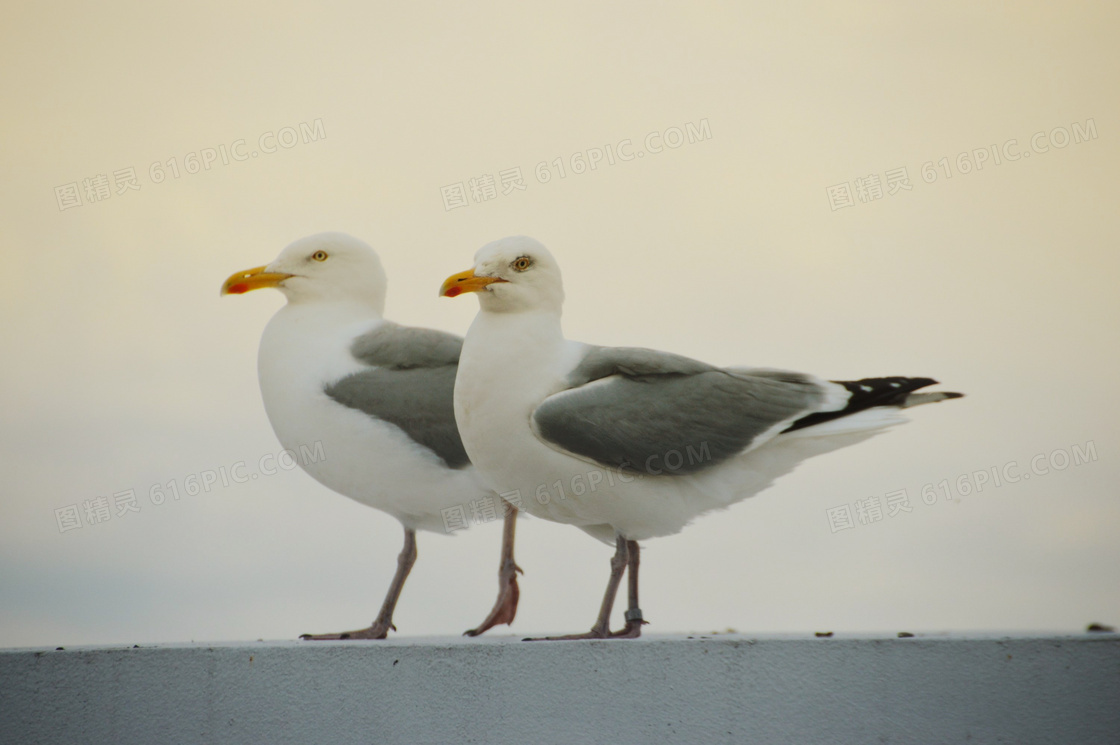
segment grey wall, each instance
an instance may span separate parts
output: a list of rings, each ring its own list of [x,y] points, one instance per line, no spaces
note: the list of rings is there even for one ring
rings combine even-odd
[[[0,652],[0,743],[628,743],[675,742],[902,743],[1120,743],[1120,636],[1104,634],[1045,638],[946,637],[922,638],[654,637],[637,641],[525,643],[507,637],[468,642],[454,639],[328,643],[273,642]]]

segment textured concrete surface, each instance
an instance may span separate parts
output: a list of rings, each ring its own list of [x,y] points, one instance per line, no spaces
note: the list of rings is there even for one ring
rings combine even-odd
[[[174,645],[143,648],[86,648],[0,651],[0,743],[412,743],[861,743],[1077,743],[1120,743],[1120,637],[1112,633],[1057,637],[1000,637],[832,638],[719,636],[690,638],[653,636],[639,641],[524,643],[508,637],[480,640],[430,639],[377,642],[274,642]]]

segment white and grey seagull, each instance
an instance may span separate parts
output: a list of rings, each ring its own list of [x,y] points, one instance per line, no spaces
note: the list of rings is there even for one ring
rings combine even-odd
[[[833,382],[802,373],[763,368],[722,368],[677,355],[647,349],[594,346],[564,339],[560,325],[564,294],[559,266],[547,248],[529,237],[510,237],[488,244],[477,252],[473,269],[448,278],[440,290],[443,297],[477,292],[481,309],[464,339],[454,394],[456,418],[466,452],[492,489],[508,494],[520,492],[522,509],[539,517],[577,526],[615,547],[608,587],[592,631],[555,639],[639,637],[643,620],[638,601],[639,540],[676,533],[698,516],[752,496],[808,458],[868,439],[888,426],[905,421],[901,409],[962,396],[955,392],[914,392],[937,382],[928,378],[889,377]],[[623,630],[610,632],[610,613],[623,573],[628,568],[629,602]]]
[[[259,382],[267,415],[282,446],[295,451],[322,443],[324,458],[300,460],[302,467],[317,481],[343,495],[392,515],[403,524],[405,537],[396,572],[378,616],[368,628],[335,634],[303,635],[305,639],[384,639],[393,627],[392,616],[405,581],[417,557],[416,531],[447,532],[446,510],[468,512],[467,505],[492,499],[495,515],[500,499],[484,486],[462,446],[453,415],[453,387],[462,339],[445,332],[399,325],[383,318],[387,280],[377,253],[362,241],[343,233],[322,233],[303,238],[287,246],[271,264],[233,274],[223,283],[221,294],[240,294],[262,288],[278,288],[288,301],[271,319],[261,338],[258,361]],[[519,596],[513,552],[516,510],[507,504],[499,577],[499,597],[488,617],[467,635],[478,635],[495,625],[514,621]]]

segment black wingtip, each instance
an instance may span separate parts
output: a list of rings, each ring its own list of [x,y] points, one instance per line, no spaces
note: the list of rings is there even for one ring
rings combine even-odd
[[[937,380],[930,378],[893,376],[877,378],[868,378],[852,381],[830,381],[845,387],[851,395],[846,406],[838,411],[820,412],[806,416],[796,421],[783,432],[789,432],[853,414],[873,407],[893,406],[902,408],[954,398],[960,398],[964,394],[952,392],[932,392],[914,393],[923,388],[938,384]]]

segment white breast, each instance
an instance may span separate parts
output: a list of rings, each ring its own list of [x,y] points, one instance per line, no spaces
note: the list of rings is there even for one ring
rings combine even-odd
[[[385,322],[365,310],[342,305],[287,306],[274,315],[262,337],[258,360],[258,371],[265,408],[275,433],[285,448],[301,454],[301,446],[312,451],[321,443],[322,459],[296,458],[314,479],[339,493],[390,514],[412,528],[445,531],[442,509],[461,505],[470,516],[469,503],[488,495],[473,468],[451,469],[433,452],[415,442],[397,427],[335,402],[323,391],[326,385],[367,367],[348,352],[353,339]]]

